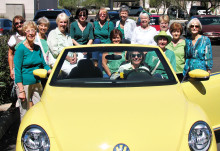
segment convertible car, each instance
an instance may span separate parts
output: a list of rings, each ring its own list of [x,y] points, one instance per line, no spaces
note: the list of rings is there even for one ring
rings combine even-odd
[[[188,75],[183,81],[179,81],[171,64],[159,47],[155,46],[135,45],[128,45],[122,44],[118,45],[111,44],[107,45],[98,45],[67,47],[60,53],[49,77],[44,69],[39,69],[34,71],[35,78],[48,78],[42,97],[40,102],[31,108],[26,114],[21,122],[17,138],[16,151],[110,151],[217,151],[216,137],[220,129],[220,103],[219,99],[220,85],[220,73],[214,73],[210,75],[208,72],[201,70],[194,70],[188,73]],[[103,68],[98,65],[98,59],[90,57],[92,52],[105,52],[103,59],[107,60],[107,65],[111,63],[115,64],[121,60],[121,64],[117,64],[119,69],[114,72],[110,77],[106,76]],[[63,67],[67,62],[65,57],[73,55],[73,53],[77,53],[77,63],[73,65],[71,71],[67,73],[63,71]],[[138,67],[133,64],[132,57],[139,58],[142,62]],[[161,61],[156,69],[148,59]],[[148,58],[151,55],[152,59]]]

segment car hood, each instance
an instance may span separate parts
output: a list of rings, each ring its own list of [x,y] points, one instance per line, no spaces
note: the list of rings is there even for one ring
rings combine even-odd
[[[42,98],[42,103],[49,120],[49,122],[54,133],[54,136],[49,136],[55,138],[57,143],[62,150],[75,150],[86,151],[84,150],[96,151],[103,150],[112,151],[115,145],[122,143],[126,144],[131,150],[178,150],[183,133],[183,129],[185,124],[187,108],[187,102],[182,98],[184,98],[178,85],[172,85],[170,86],[135,87],[121,88],[64,88],[50,87],[46,89]],[[169,141],[164,141],[168,139],[169,137]]]
[[[220,32],[220,25],[203,25],[202,28],[202,32]]]

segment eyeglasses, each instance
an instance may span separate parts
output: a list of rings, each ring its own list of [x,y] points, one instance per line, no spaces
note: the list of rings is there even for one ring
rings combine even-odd
[[[138,57],[139,58],[143,56],[140,54],[131,54],[132,59],[133,58]]]
[[[101,13],[98,15],[102,16],[106,16],[106,14],[105,13]]]
[[[191,25],[190,28],[199,28],[201,26],[197,25]]]
[[[19,22],[15,22],[14,25],[16,26],[20,24],[23,24],[25,22],[21,21]]]
[[[29,34],[30,33],[35,33],[37,31],[34,29],[29,29],[31,30],[27,30],[24,32]]]

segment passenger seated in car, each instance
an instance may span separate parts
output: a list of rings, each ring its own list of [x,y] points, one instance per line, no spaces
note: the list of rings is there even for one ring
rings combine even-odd
[[[151,51],[147,53],[145,58],[145,62],[149,65],[150,69],[152,75],[159,75],[164,79],[168,79],[167,73],[166,72],[163,66],[163,65],[160,60],[156,53],[153,51]],[[174,70],[176,71],[176,61],[174,52],[168,49],[166,49],[166,45],[171,41],[171,36],[167,35],[165,31],[161,31],[158,35],[154,36],[154,39],[156,43],[157,41],[157,45],[161,48],[163,52],[169,60]]]
[[[119,68],[122,63],[123,62],[125,61],[125,57],[126,53],[125,55],[126,52],[104,52],[102,56],[102,64],[104,71],[103,76],[106,77],[110,77],[112,73],[117,72]],[[110,34],[110,38],[113,44],[117,44],[121,43],[122,38],[122,34],[120,30],[116,29],[115,29],[113,30],[112,30]],[[117,60],[112,60],[106,59],[107,54],[108,55],[113,55],[111,54],[116,55],[120,55],[122,56],[121,59]]]

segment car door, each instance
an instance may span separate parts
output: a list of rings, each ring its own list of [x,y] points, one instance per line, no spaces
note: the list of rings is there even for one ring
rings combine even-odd
[[[214,131],[220,129],[220,108],[219,110],[220,104],[220,73],[216,73],[211,75],[209,80],[205,81],[189,81],[181,83],[181,85],[186,96],[187,96],[188,100],[193,102],[196,104],[200,105],[206,113],[211,121]]]

